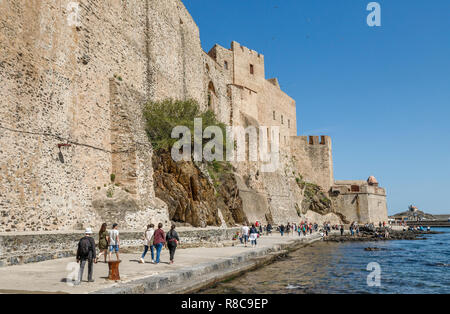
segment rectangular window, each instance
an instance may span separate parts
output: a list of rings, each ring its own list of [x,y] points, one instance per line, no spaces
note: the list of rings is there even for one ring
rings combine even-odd
[[[276,114],[274,110],[273,113],[273,120],[276,120]]]
[[[281,124],[284,124],[283,119],[283,115],[281,115]]]
[[[254,67],[251,63],[250,66],[250,74],[252,74],[253,76],[254,72]]]
[[[224,61],[224,67],[227,71],[228,69],[228,62],[226,61]]]
[[[288,119],[288,128],[290,128],[290,119]]]

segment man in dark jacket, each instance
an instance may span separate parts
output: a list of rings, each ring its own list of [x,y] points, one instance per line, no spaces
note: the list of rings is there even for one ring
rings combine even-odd
[[[268,235],[272,233],[272,225],[269,223],[267,226],[267,230],[266,228],[267,232],[267,236]]]
[[[81,282],[85,265],[88,263],[88,282],[94,282],[93,278],[93,263],[96,262],[96,251],[95,242],[92,236],[93,232],[92,232],[91,228],[87,228],[85,232],[85,237],[79,240],[76,260],[77,258],[77,263],[80,263],[80,267],[78,279],[75,283],[75,285],[79,285]]]

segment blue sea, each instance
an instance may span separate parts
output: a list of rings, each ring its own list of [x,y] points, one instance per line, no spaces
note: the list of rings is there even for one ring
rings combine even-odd
[[[330,293],[337,294],[344,293],[397,294],[439,294],[450,293],[450,228],[436,228],[432,231],[442,231],[442,234],[425,235],[426,240],[404,240],[380,242],[356,242],[334,243],[320,242],[294,252],[274,263],[208,289],[203,293],[293,293],[297,294],[322,293]],[[368,247],[378,247],[380,251],[364,251]],[[368,269],[368,265],[375,265],[375,268]]]

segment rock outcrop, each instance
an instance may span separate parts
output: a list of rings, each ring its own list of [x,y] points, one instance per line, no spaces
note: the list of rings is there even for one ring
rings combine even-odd
[[[169,216],[172,221],[189,224],[195,227],[217,226],[221,226],[225,223],[228,227],[246,221],[245,215],[242,209],[242,200],[240,199],[233,173],[225,173],[213,180],[205,174],[199,166],[192,162],[175,162],[167,151],[162,150],[155,153],[152,158],[154,171],[155,192],[156,196],[168,204]]]

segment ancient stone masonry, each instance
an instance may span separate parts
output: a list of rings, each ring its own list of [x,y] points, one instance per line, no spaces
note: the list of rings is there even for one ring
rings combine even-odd
[[[330,137],[326,136],[300,136],[291,138],[292,144],[291,149],[294,160],[299,173],[301,174],[306,181],[313,182],[321,186],[324,190],[328,191],[334,182],[333,173],[332,150]]]
[[[330,192],[333,203],[333,207],[337,209],[341,213],[350,221],[369,222],[377,223],[382,222],[387,222],[386,192],[384,188],[379,187],[378,183],[372,184],[366,181],[336,181]]]
[[[201,47],[199,28],[180,0],[109,0],[50,1],[2,0],[0,7],[0,232],[75,230],[96,226],[102,222],[119,222],[123,228],[140,230],[149,222],[170,222],[168,206],[155,195],[154,169],[152,163],[153,152],[143,126],[142,106],[145,102],[162,100],[168,98],[196,100],[203,109],[212,109],[220,121],[233,126],[280,126],[281,165],[274,173],[260,173],[260,162],[233,163],[235,179],[227,178],[233,187],[223,191],[239,201],[238,210],[230,197],[225,197],[224,211],[217,211],[227,223],[258,220],[278,223],[297,220],[304,195],[296,178],[319,185],[327,193],[334,186],[331,141],[328,137],[297,137],[296,102],[280,89],[282,85],[276,78],[265,79],[265,56],[234,41],[229,49],[216,44],[207,54]],[[369,188],[360,200],[360,215],[353,215],[356,211],[351,200],[333,200],[334,208],[326,217],[338,220],[337,212],[363,220],[384,219],[385,195]],[[200,224],[218,225],[222,220],[210,216],[217,210],[209,206]],[[302,217],[319,217],[300,211]],[[274,142],[274,134],[268,134],[268,142]]]
[[[147,88],[147,13],[144,1],[78,1],[80,26],[69,23],[71,1],[39,1],[9,0],[0,2],[0,121],[2,129],[0,135],[0,193],[1,231],[80,229],[97,222],[101,217],[92,208],[93,198],[99,187],[109,184],[112,167],[110,80],[115,74],[119,79],[130,83],[134,89],[145,95]],[[58,144],[71,144],[60,148]]]

